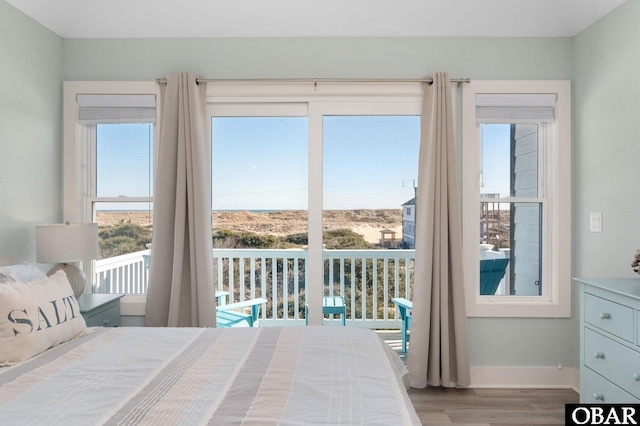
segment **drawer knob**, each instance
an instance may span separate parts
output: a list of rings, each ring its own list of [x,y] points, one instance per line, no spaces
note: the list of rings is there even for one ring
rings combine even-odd
[[[109,323],[109,318],[107,318],[103,320],[103,325],[108,325]]]
[[[596,391],[593,396],[595,400],[605,401],[604,400],[604,395],[601,393],[597,393]]]
[[[598,359],[604,359],[605,357],[605,356],[604,352],[595,352],[594,355],[595,358]]]
[[[636,381],[640,381],[640,373],[634,373],[633,376],[634,380]]]
[[[611,317],[610,313],[609,313],[604,312],[600,314],[600,318],[603,319],[610,319]]]

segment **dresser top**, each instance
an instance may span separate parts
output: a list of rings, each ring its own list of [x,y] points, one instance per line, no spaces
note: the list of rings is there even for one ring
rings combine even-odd
[[[606,290],[625,296],[640,300],[640,278],[588,278],[574,277],[573,280],[579,283],[588,285]]]

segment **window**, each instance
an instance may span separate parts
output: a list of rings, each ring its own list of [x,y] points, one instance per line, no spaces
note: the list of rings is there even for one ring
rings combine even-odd
[[[469,316],[570,316],[570,164],[570,82],[492,82],[474,81],[463,88],[463,236],[468,312]]]
[[[344,295],[348,321],[356,321],[365,326],[383,326],[397,320],[391,297],[410,297],[413,273],[413,251],[399,251],[402,238],[403,204],[414,197],[414,182],[417,177],[417,158],[422,89],[419,83],[400,88],[381,85],[366,86],[284,83],[208,84],[208,107],[212,138],[212,186],[214,242],[214,279],[217,290],[229,291],[232,300],[264,296],[268,301],[263,323],[304,324],[307,303],[310,324],[322,321],[320,305],[323,295]],[[386,217],[369,218],[364,210],[389,211],[390,223],[385,222]],[[255,232],[263,236],[238,245],[229,235],[252,237]],[[362,213],[366,220],[357,226],[354,212]],[[347,216],[350,223],[340,223]],[[285,228],[279,228],[283,217]]]
[[[65,162],[74,160],[80,165],[79,169],[64,167],[65,220],[97,222],[99,227],[99,258],[84,267],[88,276],[97,276],[91,281],[93,293],[146,293],[148,272],[142,255],[149,253],[153,223],[153,177],[155,145],[156,98],[155,87],[142,83],[65,83],[65,125],[71,127],[71,122],[77,130],[72,133],[65,128]]]

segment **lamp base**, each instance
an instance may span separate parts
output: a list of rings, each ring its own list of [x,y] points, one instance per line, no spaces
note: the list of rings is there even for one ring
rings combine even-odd
[[[74,296],[77,298],[84,293],[85,290],[86,276],[83,271],[82,271],[75,266],[67,263],[63,263],[57,265],[50,270],[47,274],[49,277],[59,270],[63,270],[65,273],[74,293]]]

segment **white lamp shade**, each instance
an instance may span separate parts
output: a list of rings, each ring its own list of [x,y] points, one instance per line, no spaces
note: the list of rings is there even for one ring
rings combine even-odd
[[[98,223],[66,223],[68,224],[36,225],[36,261],[40,263],[65,263],[98,258]]]

